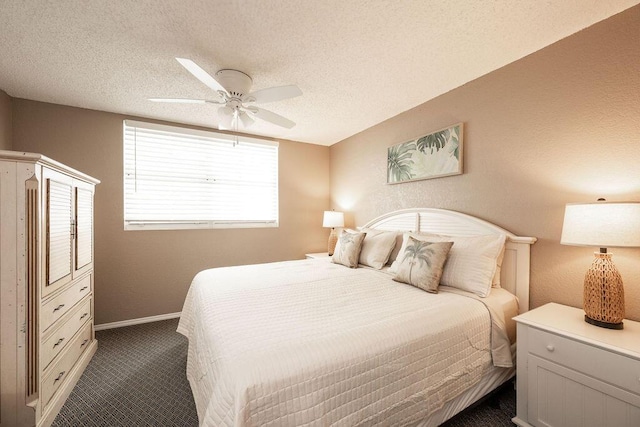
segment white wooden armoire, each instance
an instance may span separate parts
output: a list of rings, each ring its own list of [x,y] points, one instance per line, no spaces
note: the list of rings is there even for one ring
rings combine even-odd
[[[94,190],[98,180],[38,154],[7,151],[0,151],[0,407],[0,427],[47,426],[51,424],[96,350],[93,321],[93,280],[94,251],[93,210]]]

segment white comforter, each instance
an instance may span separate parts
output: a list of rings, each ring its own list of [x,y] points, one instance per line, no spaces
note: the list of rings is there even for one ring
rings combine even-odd
[[[492,363],[491,346],[491,318],[484,304],[475,299],[448,292],[430,294],[411,286],[395,282],[385,273],[368,269],[351,269],[321,260],[306,260],[206,270],[195,276],[187,296],[178,328],[189,340],[187,375],[192,388],[201,426],[405,425],[420,420],[477,382]]]

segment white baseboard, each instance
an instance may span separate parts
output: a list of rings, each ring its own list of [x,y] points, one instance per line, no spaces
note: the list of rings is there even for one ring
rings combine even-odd
[[[97,331],[128,326],[146,323],[177,318],[181,316],[181,312],[174,313],[170,313],[166,314],[128,320],[95,325],[93,330]]]

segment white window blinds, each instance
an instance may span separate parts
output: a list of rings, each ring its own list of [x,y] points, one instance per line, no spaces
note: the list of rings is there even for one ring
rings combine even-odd
[[[238,137],[231,135],[137,122],[126,120],[124,124],[124,215],[125,229],[157,229],[278,226],[278,143],[256,138]]]

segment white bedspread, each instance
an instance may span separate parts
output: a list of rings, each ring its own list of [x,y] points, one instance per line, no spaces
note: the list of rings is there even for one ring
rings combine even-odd
[[[404,425],[420,420],[477,382],[492,363],[489,311],[481,301],[451,292],[430,294],[411,286],[395,282],[386,273],[362,268],[351,269],[322,260],[305,260],[205,270],[196,275],[187,296],[178,328],[189,340],[187,375],[192,388],[201,426],[251,426]]]

